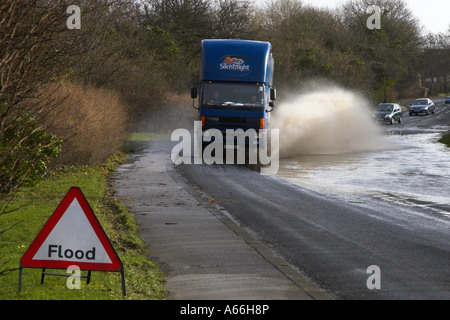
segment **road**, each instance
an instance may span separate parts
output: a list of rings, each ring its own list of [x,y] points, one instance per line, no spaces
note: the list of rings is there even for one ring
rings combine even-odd
[[[408,130],[419,129],[426,129],[437,128],[442,127],[448,130],[450,125],[450,106],[444,104],[444,99],[442,98],[440,99],[434,99],[436,110],[435,115],[431,114],[427,116],[422,115],[420,116],[409,116],[407,111],[403,113],[403,124],[399,126],[397,125],[393,125],[393,129],[403,128]]]
[[[201,191],[207,198],[211,199],[242,227],[279,254],[289,263],[324,289],[339,299],[450,299],[450,206],[448,202],[439,205],[440,215],[432,214],[417,200],[412,204],[398,201],[394,204],[382,197],[343,195],[335,192],[313,189],[289,182],[276,176],[264,176],[244,166],[232,165],[178,165],[176,170],[188,185]],[[437,131],[450,125],[450,108],[445,108],[442,101],[438,101],[438,107],[435,115],[410,117],[405,113],[403,125],[386,126],[384,131],[394,133]],[[373,283],[373,274],[368,267],[376,265],[379,269],[380,289],[375,288],[369,289],[368,284]]]

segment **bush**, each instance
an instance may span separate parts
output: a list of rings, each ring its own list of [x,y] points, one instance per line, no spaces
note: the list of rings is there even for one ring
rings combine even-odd
[[[439,142],[444,144],[448,147],[450,147],[450,133],[446,133],[448,134],[445,134],[438,140]]]
[[[2,127],[4,130],[0,136],[0,193],[7,193],[22,185],[27,186],[32,186],[39,182],[42,177],[46,172],[47,166],[52,159],[60,154],[62,140],[54,134],[49,133],[42,128],[37,120],[25,113],[21,116],[15,117],[11,115],[7,116],[1,111],[6,108],[6,103],[0,104],[0,113],[6,116],[2,120]]]
[[[100,163],[121,148],[126,138],[127,111],[124,104],[122,104],[117,93],[111,90],[102,89],[70,83],[60,83],[52,86],[61,86],[52,94],[55,100],[59,99],[63,102],[47,114],[44,121],[49,130],[63,138],[63,142],[61,155],[53,161],[53,165],[92,165]],[[50,93],[53,88],[49,88]]]

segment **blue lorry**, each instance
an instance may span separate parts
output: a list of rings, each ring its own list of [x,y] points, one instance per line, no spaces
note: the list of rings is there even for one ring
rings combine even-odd
[[[271,50],[270,42],[243,40],[215,40],[202,40],[202,49],[200,79],[198,86],[191,87],[191,97],[198,100],[199,119],[202,126],[202,141],[204,145],[209,140],[205,135],[208,129],[219,129],[225,138],[227,129],[251,131],[256,133],[254,138],[246,138],[245,145],[252,144],[261,144],[266,142],[270,119],[270,113],[273,109],[276,98],[276,91],[273,86],[273,75],[274,61]],[[236,147],[239,144],[233,142]]]

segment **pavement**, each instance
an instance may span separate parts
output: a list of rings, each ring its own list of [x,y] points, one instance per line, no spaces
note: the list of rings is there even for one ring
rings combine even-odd
[[[199,190],[185,182],[176,172],[170,158],[171,144],[166,141],[152,141],[143,149],[131,155],[126,163],[120,166],[113,178],[117,198],[134,214],[140,230],[140,236],[147,243],[152,254],[151,259],[159,264],[166,281],[165,287],[169,292],[168,299],[175,300],[328,300],[333,298],[284,260],[266,245],[260,242],[247,231],[234,222],[230,214],[216,204]]]

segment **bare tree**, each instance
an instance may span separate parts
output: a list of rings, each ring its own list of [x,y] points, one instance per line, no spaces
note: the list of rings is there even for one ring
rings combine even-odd
[[[212,37],[226,39],[252,39],[255,35],[256,28],[255,23],[255,17],[257,14],[256,10],[249,1],[229,0],[218,0],[213,4],[214,18],[211,22],[212,32]]]
[[[352,46],[360,59],[369,65],[368,73],[375,95],[375,99],[382,100],[390,99],[394,88],[403,89],[413,85],[416,81],[415,66],[420,50],[421,39],[420,28],[415,17],[409,9],[406,2],[402,0],[353,0],[345,3],[340,10],[343,23],[354,44]],[[367,10],[371,6],[377,6],[380,10],[381,28],[370,29],[367,26],[367,21],[370,15]]]
[[[16,188],[32,176],[42,174],[47,158],[57,151],[57,139],[53,136],[44,132],[37,122],[44,109],[49,107],[48,103],[43,96],[38,97],[39,87],[52,80],[55,70],[54,57],[58,55],[54,48],[54,42],[66,29],[62,22],[66,16],[66,2],[62,0],[49,2],[40,0],[24,1],[4,0],[0,5],[0,148],[0,196]]]
[[[419,69],[422,75],[422,79],[425,85],[429,87],[430,91],[430,94],[438,94],[439,92],[446,93],[449,91],[450,64],[450,30],[446,33],[439,33],[433,34],[431,33],[426,35],[422,48],[422,53],[419,61]]]

